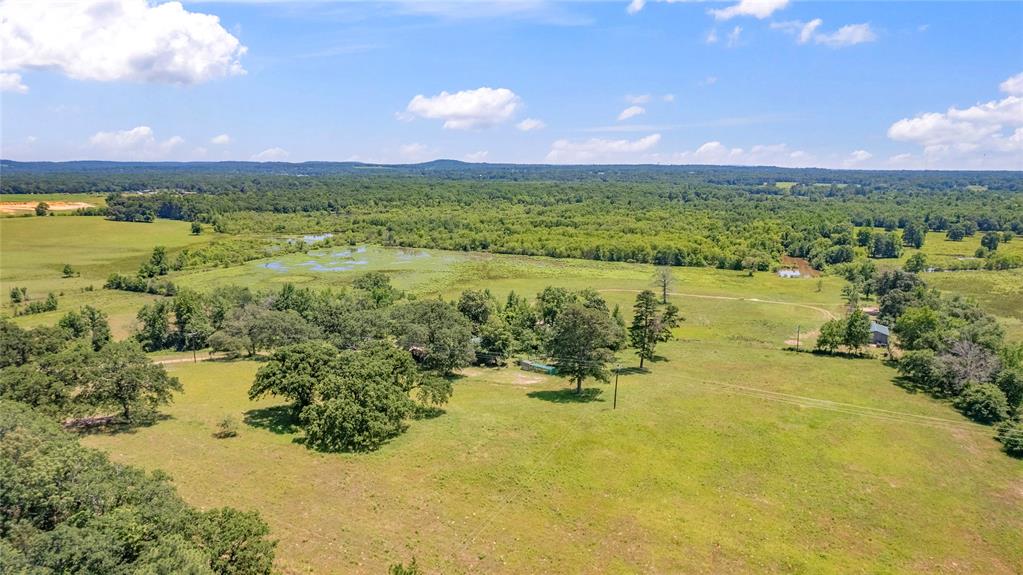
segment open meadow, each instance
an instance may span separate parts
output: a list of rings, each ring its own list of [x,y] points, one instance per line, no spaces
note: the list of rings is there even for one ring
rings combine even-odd
[[[13,287],[26,287],[30,299],[43,299],[51,292],[58,296],[59,306],[56,311],[17,317],[18,323],[26,327],[55,323],[67,311],[88,304],[108,313],[116,338],[129,335],[138,308],[154,298],[149,295],[101,289],[111,273],[132,271],[147,259],[155,246],[165,246],[171,254],[184,247],[201,245],[211,240],[209,235],[190,236],[188,224],[182,222],[159,220],[151,224],[125,224],[98,217],[65,216],[0,219],[0,291],[6,296]],[[77,275],[64,278],[62,271],[65,264],[71,265]],[[10,309],[5,304],[4,315],[10,315]]]
[[[248,400],[246,393],[260,361],[203,361],[192,365],[191,354],[154,353],[185,386],[158,423],[129,432],[87,435],[83,443],[107,451],[115,461],[166,471],[185,500],[202,508],[224,505],[260,511],[280,543],[276,564],[286,573],[382,573],[391,562],[416,558],[429,572],[446,573],[903,572],[1015,573],[1023,569],[1023,463],[1001,453],[990,428],[971,423],[943,402],[894,385],[896,372],[880,360],[827,357],[785,350],[798,326],[804,336],[841,311],[840,277],[781,279],[774,274],[677,267],[671,298],[686,320],[644,373],[629,350],[622,352],[617,410],[612,386],[591,382],[582,400],[568,392],[564,380],[507,367],[462,369],[442,415],[420,421],[373,454],[322,454],[306,449],[282,399]],[[201,290],[231,284],[276,291],[285,281],[316,288],[342,289],[362,271],[383,271],[411,295],[452,299],[465,288],[488,288],[501,300],[511,291],[530,297],[547,285],[596,289],[612,304],[630,310],[636,291],[651,288],[651,265],[366,246],[284,255],[229,267],[171,273],[177,285]],[[4,220],[2,286],[26,285],[30,292],[63,291],[59,312],[16,318],[26,325],[53,322],[63,312],[88,303],[109,312],[119,336],[126,335],[138,307],[157,296],[98,289],[107,274],[134,270],[156,244],[175,250],[212,240],[215,234],[191,235],[182,221],[133,224],[78,217]],[[243,423],[236,438],[214,439],[215,424],[229,414]],[[956,272],[928,275],[1008,281],[1004,272]],[[979,300],[1005,319],[1017,311],[997,297]],[[61,279],[62,264],[71,263],[82,276]],[[950,292],[960,287],[934,282]]]
[[[288,417],[288,407],[273,398],[252,402],[245,396],[259,362],[186,362],[167,365],[185,386],[163,421],[131,433],[89,436],[84,443],[106,450],[118,461],[169,472],[185,499],[203,508],[225,504],[261,512],[281,542],[278,564],[287,573],[382,573],[389,563],[414,556],[430,573],[678,573],[781,573],[916,572],[1017,573],[1023,565],[1023,463],[1002,455],[988,428],[972,424],[941,403],[892,385],[893,371],[875,360],[830,358],[781,351],[773,341],[785,332],[789,310],[734,301],[683,302],[688,321],[649,372],[621,376],[617,409],[612,410],[613,386],[590,384],[596,393],[580,402],[559,379],[512,369],[464,369],[443,416],[416,422],[412,429],[372,454],[315,454],[295,442],[302,436]],[[214,439],[215,423],[229,414],[245,422],[237,438]]]
[[[0,575],[1023,575],[1023,2],[699,0],[0,0]]]

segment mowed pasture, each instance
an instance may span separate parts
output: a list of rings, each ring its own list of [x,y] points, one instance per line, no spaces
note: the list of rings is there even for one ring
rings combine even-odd
[[[928,232],[923,245],[919,250],[912,248],[906,248],[898,261],[900,266],[918,251],[926,256],[928,266],[946,267],[955,265],[965,260],[973,260],[978,249],[982,247],[981,242],[984,232],[978,232],[970,237],[966,237],[961,241],[948,240],[944,232]],[[997,252],[1018,255],[1023,255],[1023,238],[1015,238],[1011,241],[999,243]],[[882,228],[878,228],[874,231],[883,232]]]
[[[741,326],[753,303],[721,301],[699,307],[649,372],[622,375],[615,411],[611,385],[591,384],[600,394],[580,403],[560,379],[509,369],[466,369],[443,416],[414,422],[409,431],[370,455],[318,454],[305,449],[280,400],[248,401],[246,394],[258,361],[181,363],[168,365],[186,389],[166,411],[169,419],[129,434],[89,436],[85,443],[108,451],[116,461],[168,471],[183,497],[201,507],[227,505],[260,510],[280,540],[279,565],[285,573],[382,573],[390,563],[415,557],[431,573],[793,573],[903,572],[1018,573],[1023,565],[1023,463],[1000,453],[989,429],[971,424],[943,404],[892,385],[892,371],[877,361],[819,357],[783,351],[758,341],[783,332],[783,314],[769,307]],[[216,423],[228,414],[245,423],[236,439],[213,439]],[[747,328],[727,338],[725,326]]]
[[[15,318],[17,322],[26,327],[42,324],[53,324],[63,314],[82,305],[92,305],[108,313],[116,337],[123,337],[127,335],[138,308],[151,299],[148,295],[103,290],[102,286],[111,272],[133,273],[157,245],[166,246],[171,256],[182,248],[209,242],[212,235],[192,236],[187,222],[160,220],[150,224],[113,222],[100,217],[67,216],[57,217],[9,218],[0,220],[0,292],[4,298],[3,314],[10,315],[11,311],[6,299],[11,287],[26,287],[32,299],[42,299],[51,291],[59,296],[58,311]],[[64,264],[69,264],[81,275],[69,278],[61,277]]]
[[[629,368],[619,381],[618,408],[612,411],[613,387],[592,382],[598,393],[578,402],[562,380],[509,368],[463,370],[443,416],[413,422],[408,432],[371,454],[321,454],[305,449],[281,399],[248,400],[246,395],[259,361],[190,361],[191,354],[159,354],[185,387],[158,423],[128,433],[88,435],[84,444],[105,450],[117,461],[167,471],[184,499],[204,508],[228,505],[260,511],[280,541],[278,564],[285,573],[382,573],[390,563],[417,558],[429,573],[786,573],[907,572],[1016,573],[1023,570],[1023,464],[1003,455],[989,428],[972,424],[945,403],[895,386],[895,372],[878,360],[824,357],[782,349],[798,328],[810,332],[841,309],[841,278],[797,279],[713,269],[677,268],[672,298],[687,319],[645,374]],[[171,273],[174,283],[199,290],[233,284],[276,290],[287,280],[306,287],[342,289],[361,271],[387,271],[397,286],[419,297],[454,297],[465,288],[488,288],[501,300],[512,290],[530,296],[547,285],[597,289],[629,317],[636,290],[651,288],[653,268],[645,265],[419,250],[406,251],[368,246],[350,271],[316,271],[319,254],[294,254],[233,267]],[[59,312],[17,318],[20,324],[51,323],[68,310],[89,303],[107,311],[124,337],[136,311],[150,296],[99,289],[109,272],[132,273],[157,244],[174,251],[215,238],[213,233],[190,236],[187,222],[119,223],[84,217],[3,219],[0,289],[26,284],[31,294],[64,291]],[[228,414],[244,422],[237,438],[214,439],[216,424]],[[61,279],[62,264],[71,263],[82,277]],[[964,279],[978,271],[925,275]],[[626,369],[639,363],[626,351],[619,356]],[[982,272],[1009,283],[1004,272]],[[1005,307],[994,297],[984,305]]]

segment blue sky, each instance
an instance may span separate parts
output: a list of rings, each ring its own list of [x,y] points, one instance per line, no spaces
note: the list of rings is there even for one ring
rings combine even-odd
[[[382,3],[253,1],[164,3],[141,0],[85,0],[71,4],[7,0],[0,33],[1,156],[21,160],[111,159],[126,160],[346,160],[408,162],[445,158],[493,162],[757,164],[873,168],[1023,168],[1023,2],[803,2],[779,0],[733,0],[729,2],[386,2]]]

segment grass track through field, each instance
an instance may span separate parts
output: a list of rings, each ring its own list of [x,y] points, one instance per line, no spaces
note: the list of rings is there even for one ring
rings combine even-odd
[[[751,397],[792,404],[801,407],[824,409],[837,412],[916,425],[920,425],[953,431],[967,431],[973,433],[980,433],[987,437],[992,435],[991,428],[969,422],[884,409],[780,392],[683,376],[676,376],[686,381],[719,388],[723,391],[735,393]]]
[[[692,294],[676,292],[668,292],[666,295],[682,297],[708,299],[738,301],[743,301],[799,307],[814,310],[822,314],[829,319],[836,319],[837,317],[834,313],[824,308],[807,304],[771,300],[767,300],[756,298],[748,298],[729,296],[724,296],[700,294]],[[631,289],[608,288],[596,290],[599,292],[616,292],[639,293],[643,290]]]

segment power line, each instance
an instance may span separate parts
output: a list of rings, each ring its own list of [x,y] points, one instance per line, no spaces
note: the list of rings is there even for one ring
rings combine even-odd
[[[990,437],[998,432],[989,427],[964,421],[879,408],[814,397],[791,394],[766,389],[701,379],[677,374],[673,376],[708,386],[713,386],[742,395],[805,407],[822,409],[839,413],[868,417],[879,420],[911,424],[952,431],[964,431]],[[1017,432],[1002,433],[1000,437],[1023,437],[1023,431]],[[587,364],[604,364],[601,362],[590,362],[568,358],[569,361]],[[506,357],[502,355],[481,352],[476,355],[484,355],[490,357]],[[567,359],[548,355],[547,359],[560,360]],[[616,374],[620,372],[620,368],[615,368]]]

